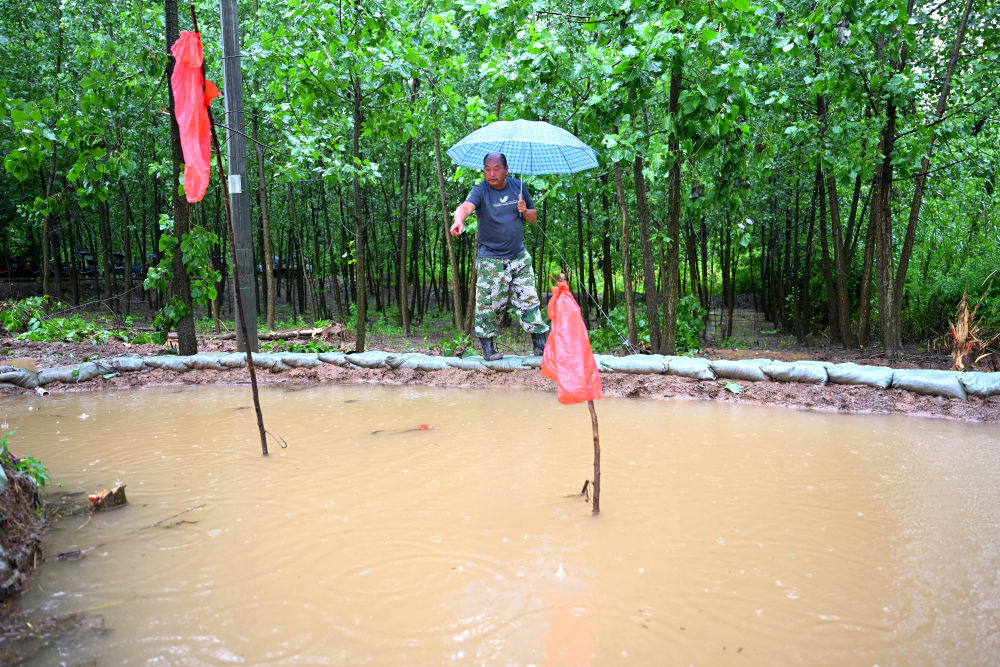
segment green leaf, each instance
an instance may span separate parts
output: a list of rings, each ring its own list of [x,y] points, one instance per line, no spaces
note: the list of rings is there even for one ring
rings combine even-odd
[[[103,374],[102,377],[107,380],[107,379],[111,379],[120,375],[116,372],[112,372],[114,373]]]
[[[750,3],[749,0],[733,0],[733,6],[736,10],[744,12],[749,11],[750,7]]]
[[[746,390],[742,385],[732,382],[725,382],[725,389],[730,392],[737,395],[742,393]]]

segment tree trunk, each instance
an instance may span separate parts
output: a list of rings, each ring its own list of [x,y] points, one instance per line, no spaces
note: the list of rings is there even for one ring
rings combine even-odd
[[[273,330],[275,326],[275,296],[276,286],[273,265],[274,255],[270,222],[264,164],[263,150],[258,138],[259,112],[252,115],[251,128],[257,163],[258,189],[258,196],[261,218],[262,251],[264,256],[262,266],[265,280],[266,324],[268,331]],[[255,80],[254,86],[255,95],[259,94],[259,83]]]
[[[456,328],[460,328],[464,322],[462,302],[461,303],[457,261],[451,235],[448,231],[450,227],[449,222],[450,218],[447,203],[447,194],[443,172],[440,144],[440,128],[436,112],[436,101],[432,105],[432,114],[435,129],[434,140],[435,156],[443,223],[445,232],[444,234],[452,277],[452,287],[455,297],[453,301],[453,310]]]
[[[174,208],[174,226],[173,233],[178,242],[174,252],[172,262],[173,278],[171,284],[171,292],[180,298],[186,309],[186,313],[178,322],[176,326],[178,337],[178,353],[185,356],[196,354],[198,349],[197,340],[194,324],[194,313],[189,279],[184,265],[180,245],[182,239],[190,230],[190,208],[185,196],[177,194],[180,183],[180,165],[184,162],[181,148],[179,130],[176,120],[174,99],[172,87],[168,85],[168,110],[170,118],[173,169],[170,190]],[[175,61],[170,49],[179,36],[177,0],[165,0],[165,29],[167,56],[167,65],[166,78],[168,83],[173,72]]]
[[[831,240],[833,247],[835,278],[836,306],[841,343],[844,348],[850,347],[852,343],[850,324],[848,284],[848,270],[846,253],[840,216],[839,202],[836,179],[833,168],[826,175],[826,187],[829,198],[831,227],[832,231]]]
[[[587,298],[587,289],[586,270],[584,248],[589,245],[584,234],[582,200],[582,194],[576,193],[576,209],[578,244],[578,254],[577,287],[580,292],[581,297],[580,301],[581,313],[585,328],[589,329],[590,325],[589,310],[589,298]],[[593,272],[592,263],[590,273],[592,278]]]
[[[634,297],[632,281],[630,250],[630,235],[627,204],[625,200],[622,179],[622,168],[620,162],[614,162],[614,169],[615,186],[622,227],[622,254],[628,337],[629,344],[633,346],[638,345],[638,335],[636,323]]]
[[[683,65],[680,53],[674,55],[672,66],[667,111],[674,124],[674,130],[668,142],[668,146],[672,159],[668,180],[667,240],[668,245],[666,263],[666,287],[664,295],[664,321],[661,337],[661,354],[672,355],[676,350],[676,324],[678,305],[680,277],[679,254],[680,228],[680,179],[681,157],[678,126],[679,118],[679,98],[683,81]]]
[[[915,238],[915,232],[922,204],[930,161],[933,151],[936,135],[932,133],[926,154],[921,160],[921,169],[917,177],[910,209],[907,228],[894,281],[892,302],[894,311],[893,315],[898,323],[901,318],[902,293]],[[944,116],[951,85],[951,81],[958,59],[974,0],[967,0],[958,26],[949,61],[935,111],[935,117],[939,120]]]
[[[644,167],[642,155],[637,154],[633,166],[637,204],[637,213],[640,224],[640,233],[644,274],[644,282],[645,300],[647,308],[647,320],[650,332],[650,345],[653,350],[659,350],[661,343],[659,303],[659,295],[657,287],[653,248],[650,231],[649,212],[646,191],[646,184],[643,172]]]
[[[42,233],[42,295],[50,295],[50,275],[52,271],[52,258],[50,252],[50,244],[52,220],[52,215],[50,211],[44,215]],[[47,204],[53,193],[56,168],[57,164],[57,144],[56,140],[50,140],[50,148],[52,155],[46,180],[43,184]],[[61,76],[61,68],[63,44],[62,17],[61,4],[56,4],[57,30],[57,44],[55,74],[57,82]],[[57,109],[59,105],[59,87],[57,84],[54,98]],[[58,273],[61,267],[56,266],[54,270]],[[61,294],[57,294],[56,298],[61,298]]]
[[[133,288],[131,267],[132,265],[132,254],[131,231],[133,224],[130,202],[127,190],[124,183],[124,179],[119,178],[119,190],[122,201],[124,220],[124,237],[125,293],[124,316],[130,315],[130,307],[132,288]]]
[[[365,233],[359,180],[356,172],[352,177],[352,213],[355,230],[355,269],[357,286],[355,299],[356,309],[356,326],[355,351],[362,352],[365,348],[367,305],[365,257]],[[362,91],[360,77],[353,76],[353,112],[352,157],[355,164],[360,164],[360,141],[361,131],[364,120],[361,104]]]
[[[405,145],[402,172],[400,215],[400,224],[398,250],[399,255],[398,266],[398,300],[400,312],[401,324],[404,336],[410,336],[409,290],[407,270],[408,210],[408,196],[413,138],[409,137]]]

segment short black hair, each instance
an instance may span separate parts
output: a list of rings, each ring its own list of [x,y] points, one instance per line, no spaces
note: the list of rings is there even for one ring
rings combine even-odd
[[[505,169],[508,169],[507,159],[504,153],[500,152],[495,152],[491,153],[487,153],[484,157],[483,162],[483,166],[486,167],[486,160],[492,155],[499,155]]]

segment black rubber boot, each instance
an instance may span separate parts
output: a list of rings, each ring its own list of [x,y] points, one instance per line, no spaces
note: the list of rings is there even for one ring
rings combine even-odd
[[[494,347],[494,342],[492,338],[479,338],[481,345],[484,359],[488,361],[494,361],[502,358],[503,354],[497,352]]]
[[[533,349],[533,353],[536,355],[543,355],[547,337],[546,331],[541,333],[533,333],[531,334]]]

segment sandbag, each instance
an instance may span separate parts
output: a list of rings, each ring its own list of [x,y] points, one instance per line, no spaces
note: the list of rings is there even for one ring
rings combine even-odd
[[[146,365],[150,367],[159,368],[165,370],[170,370],[176,372],[186,372],[190,369],[183,357],[164,355],[146,359]]]
[[[86,362],[76,367],[77,373],[72,382],[83,382],[88,381],[102,375],[115,372],[116,371],[100,362]]]
[[[294,368],[310,368],[323,365],[323,363],[318,357],[318,353],[301,353],[285,352],[277,355],[285,365]]]
[[[483,357],[479,356],[473,356],[464,358],[452,357],[447,357],[449,367],[467,371],[486,370]]]
[[[68,383],[75,382],[75,378],[72,374],[76,367],[57,367],[57,368],[41,370],[38,373],[38,381],[40,386],[44,386],[53,382],[59,382]]]
[[[771,379],[776,381],[806,383],[824,385],[828,383],[828,374],[824,362],[798,361],[793,363],[781,362],[774,362],[762,366],[761,370]]]
[[[380,351],[367,351],[365,352],[348,354],[347,359],[351,364],[365,368],[376,369],[383,369],[388,368],[386,361],[388,357],[392,356],[391,353]]]
[[[279,354],[269,353],[265,354],[254,354],[252,358],[255,368],[264,368],[274,373],[278,373],[289,369],[289,366],[284,363]]]
[[[632,374],[662,374],[667,372],[667,358],[661,355],[633,355],[623,356],[601,355],[595,357],[599,370],[607,372],[616,372]]]
[[[240,368],[244,368],[246,365],[246,354],[241,352],[242,353],[225,353],[218,356],[218,361],[220,365],[227,369]]]
[[[185,357],[183,357],[185,365],[194,370],[226,370],[226,367],[222,364],[219,356],[214,354],[201,353]]]
[[[346,353],[341,352],[327,352],[318,354],[318,359],[324,363],[340,366],[345,366],[349,364]]]
[[[667,374],[676,375],[701,380],[715,380],[716,376],[707,359],[690,357],[674,356],[665,357],[667,364]]]
[[[118,372],[137,372],[145,369],[145,362],[141,357],[129,355],[125,356],[114,357],[106,360],[106,364]]]
[[[761,369],[762,365],[773,363],[771,359],[754,359],[750,360],[739,360],[735,361],[723,360],[712,360],[709,365],[718,378],[722,378],[749,381],[766,381],[768,378]]]
[[[428,371],[446,370],[451,367],[449,361],[452,357],[431,356],[418,353],[403,355],[399,355],[398,361],[394,359],[390,364],[392,368],[409,369]]]
[[[38,374],[32,371],[24,369],[12,369],[0,373],[0,383],[13,385],[27,389],[33,389],[39,386],[39,381]]]
[[[961,399],[966,401],[967,397],[966,391],[959,379],[959,373],[953,371],[921,369],[917,370],[895,370],[891,387],[908,390],[919,394]]]
[[[527,370],[530,368],[522,363],[522,357],[518,356],[506,356],[498,360],[482,362],[483,367],[489,370],[500,372],[511,372],[517,370]]]
[[[980,397],[986,397],[1000,395],[1000,373],[996,372],[990,373],[968,372],[958,375],[958,378],[968,394]]]
[[[868,366],[848,362],[837,364],[829,364],[826,369],[830,383],[856,385],[865,385],[883,389],[890,387],[893,379],[894,369],[888,367]]]

